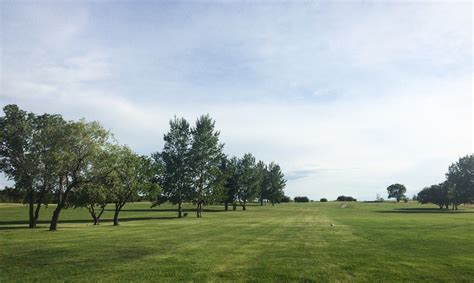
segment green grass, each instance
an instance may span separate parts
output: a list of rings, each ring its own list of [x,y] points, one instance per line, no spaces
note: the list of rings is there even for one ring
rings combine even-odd
[[[204,212],[204,218],[197,219],[192,211],[185,219],[177,219],[168,205],[150,210],[148,203],[134,203],[126,206],[121,214],[121,226],[114,228],[108,220],[97,226],[91,225],[87,211],[80,209],[67,209],[62,214],[58,232],[49,232],[47,222],[53,210],[52,205],[41,212],[42,222],[36,230],[26,228],[27,207],[14,204],[0,204],[0,282],[13,281],[212,281],[427,281],[457,281],[474,282],[474,208],[463,207],[457,212],[437,211],[434,206],[422,206],[415,203],[352,203],[346,208],[341,208],[339,203],[283,204],[275,206],[250,206],[247,211],[218,212],[223,207],[210,207],[214,212]],[[113,212],[107,211],[104,217],[110,220]]]

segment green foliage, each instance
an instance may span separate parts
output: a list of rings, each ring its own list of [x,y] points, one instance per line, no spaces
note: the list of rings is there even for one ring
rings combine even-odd
[[[134,153],[127,146],[116,146],[113,150],[112,157],[115,162],[112,166],[113,170],[108,176],[108,186],[111,190],[110,199],[115,205],[114,221],[114,225],[119,225],[119,214],[126,203],[138,198],[140,194],[149,194],[158,195],[160,188],[155,180],[155,168],[151,159],[147,157],[138,155]]]
[[[175,118],[170,121],[170,129],[168,133],[164,135],[165,144],[162,152],[153,154],[155,161],[162,169],[159,175],[159,181],[162,187],[163,196],[157,200],[158,205],[164,200],[169,201],[173,204],[178,204],[178,217],[182,217],[182,204],[183,202],[192,200],[192,181],[191,154],[190,150],[191,142],[191,135],[189,123],[183,118]]]
[[[395,198],[397,201],[398,202],[403,198],[405,197],[406,189],[404,185],[400,184],[396,183],[398,184],[393,184],[388,187],[387,186],[388,198]]]
[[[450,199],[452,204],[456,206],[462,203],[469,203],[474,202],[474,153],[460,158],[458,161],[450,166],[446,175],[447,179],[447,184],[450,189]]]
[[[197,217],[202,217],[203,206],[217,201],[221,199],[223,192],[223,184],[224,180],[221,176],[222,173],[220,167],[224,158],[222,151],[224,145],[219,143],[219,131],[215,131],[215,121],[212,120],[209,115],[202,115],[196,122],[195,128],[191,129],[192,143],[191,141],[190,157],[193,180],[193,199],[197,206]]]
[[[255,157],[251,153],[246,153],[239,161],[237,164],[238,179],[238,183],[237,198],[242,207],[243,210],[246,210],[246,203],[255,199],[258,193],[259,177],[257,174]]]
[[[351,196],[347,196],[341,195],[343,196],[338,196],[336,200],[337,201],[356,201],[358,200],[354,198]]]
[[[461,158],[455,163],[450,166],[446,175],[446,181],[440,184],[428,187],[419,192],[416,198],[421,204],[432,203],[437,205],[441,208],[448,208],[451,204],[453,209],[457,209],[458,206],[463,203],[470,203],[474,202],[474,155],[471,154]]]
[[[291,201],[291,197],[287,196],[283,196],[281,199],[281,202],[284,203],[290,203]]]
[[[276,203],[280,203],[281,199],[284,197],[284,193],[283,189],[284,189],[286,185],[286,181],[282,172],[279,165],[273,162],[271,162],[269,166],[265,177],[266,197],[273,205]]]
[[[320,202],[328,202],[327,198],[322,198],[321,197]]]
[[[294,202],[309,202],[309,198],[306,196],[298,196],[294,197]]]

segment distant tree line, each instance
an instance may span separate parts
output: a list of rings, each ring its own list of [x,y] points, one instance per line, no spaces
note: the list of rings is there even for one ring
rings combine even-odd
[[[467,204],[474,203],[474,155],[472,154],[460,158],[457,162],[452,164],[449,168],[446,174],[446,180],[439,184],[432,185],[421,190],[416,197],[417,201],[423,204],[428,203],[432,203],[438,205],[440,209],[448,209],[451,205],[453,210],[458,209],[459,204]]]
[[[75,121],[65,121],[61,115],[44,114],[40,115],[24,111],[15,105],[8,105],[3,108],[5,115],[0,117],[0,169],[8,179],[14,181],[14,186],[0,192],[0,200],[13,201],[21,200],[28,205],[29,227],[36,228],[41,206],[52,202],[57,203],[50,224],[50,230],[56,230],[62,209],[73,207],[85,207],[91,215],[94,224],[98,224],[106,206],[110,204],[114,206],[113,225],[119,225],[119,214],[126,203],[139,199],[150,199],[157,204],[167,201],[178,205],[178,216],[182,217],[182,204],[187,201],[196,204],[196,216],[201,218],[204,205],[224,202],[226,211],[230,203],[236,208],[237,202],[245,211],[247,203],[258,200],[261,205],[268,202],[273,205],[285,199],[283,191],[286,181],[278,164],[272,162],[268,165],[261,161],[257,162],[251,153],[239,158],[228,158],[222,151],[224,145],[219,142],[219,132],[214,129],[215,122],[207,115],[201,116],[192,128],[184,118],[175,118],[170,121],[170,130],[164,137],[165,144],[162,151],[146,156],[136,154],[129,147],[117,144],[110,133],[97,122]]]

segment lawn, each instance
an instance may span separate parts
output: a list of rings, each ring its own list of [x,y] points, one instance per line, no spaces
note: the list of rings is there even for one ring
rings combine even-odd
[[[461,206],[461,210],[455,212],[438,210],[433,206],[411,203],[351,203],[343,209],[340,203],[283,204],[272,206],[249,206],[247,211],[223,211],[222,207],[209,207],[200,220],[192,212],[184,219],[175,218],[174,206],[163,206],[151,209],[149,203],[135,203],[127,205],[121,215],[121,224],[118,228],[111,225],[112,211],[107,211],[100,226],[92,226],[87,211],[82,209],[68,209],[63,212],[58,232],[47,232],[48,222],[54,206],[42,210],[40,227],[34,231],[27,228],[27,210],[25,206],[14,204],[0,204],[0,282],[13,281],[172,281],[351,281],[474,281],[474,208]]]

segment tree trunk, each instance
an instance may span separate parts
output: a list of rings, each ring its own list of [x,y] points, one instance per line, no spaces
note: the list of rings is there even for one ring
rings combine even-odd
[[[52,219],[50,225],[49,231],[56,231],[57,229],[57,225],[59,217],[60,212],[62,208],[61,205],[61,203],[58,203],[58,205],[54,211],[53,214]]]
[[[260,205],[263,206],[263,198],[261,198],[260,201]]]
[[[39,217],[39,212],[41,207],[41,203],[38,203],[36,209],[35,208],[34,221],[34,228],[36,228]]]
[[[57,225],[59,218],[60,213],[63,207],[64,208],[65,207],[67,196],[70,190],[68,190],[62,195],[63,196],[59,195],[59,200],[56,208],[53,213],[52,219],[50,225],[50,231],[56,231],[57,229]]]
[[[119,206],[116,203],[116,206],[114,214],[113,222],[113,226],[119,226],[119,220],[118,218],[120,210]]]
[[[200,218],[201,217],[200,202],[198,201],[196,209],[196,214],[197,218]]]
[[[103,206],[101,206],[101,210],[99,214],[97,216],[95,222],[94,220],[94,225],[99,225],[100,219],[105,209],[105,205]]]
[[[225,202],[225,211],[228,211],[228,202]]]
[[[179,201],[178,206],[178,218],[182,218],[182,206],[181,201]]]
[[[29,228],[36,228],[36,223],[34,215],[34,195],[32,191],[31,191],[29,195]]]
[[[242,208],[245,212],[246,209],[246,201],[244,200]]]
[[[236,203],[233,203],[233,211],[236,211],[237,206]]]

